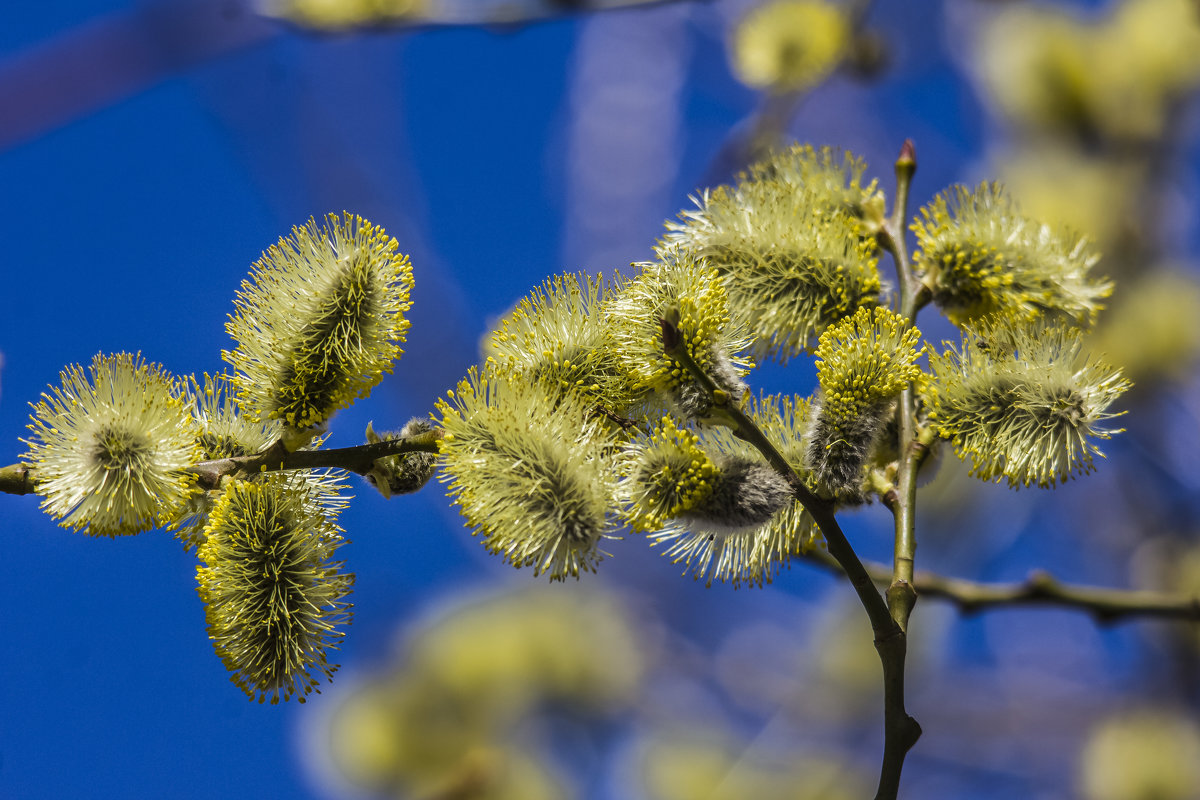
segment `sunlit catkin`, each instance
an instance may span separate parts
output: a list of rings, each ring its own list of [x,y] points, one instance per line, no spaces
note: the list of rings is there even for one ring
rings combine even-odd
[[[603,311],[604,298],[612,293],[613,286],[605,279],[580,275],[560,275],[548,279],[524,298],[500,322],[485,342],[484,354],[497,370],[517,379],[538,381],[559,392],[575,394],[614,413],[620,413],[636,399],[627,374],[621,367]]]
[[[33,406],[24,460],[31,464],[38,493],[43,497],[42,508],[66,527],[96,536],[115,536],[133,534],[162,525],[178,513],[193,490],[193,482],[184,470],[201,459],[196,429],[176,382],[157,364],[146,364],[139,355],[124,353],[111,356],[95,355],[87,372],[79,365],[68,366],[60,375],[61,382]]]
[[[921,210],[921,218],[913,224],[921,250],[915,260],[935,301],[956,324],[962,325],[996,313],[1007,317],[1014,323],[1028,323],[1043,315],[1083,327],[1091,325],[1102,306],[1100,302],[1111,294],[1112,284],[1090,274],[1099,258],[1084,237],[1061,231],[1023,215],[1001,185],[984,183],[974,190],[961,186],[945,191]]]
[[[991,319],[965,331],[961,352],[952,346],[929,357],[933,377],[926,389],[931,421],[941,436],[951,440],[959,457],[970,462],[972,474],[983,480],[1006,480],[1010,486],[1050,486],[1093,469],[1093,455],[1103,456],[1094,440],[1110,438],[1115,431],[1100,424],[1117,415],[1107,409],[1130,386],[1118,369],[1087,359],[1082,349],[1081,333],[1063,325],[1014,328],[1001,319]]]
[[[243,409],[250,419],[279,419],[295,431],[321,425],[334,413],[370,391],[392,368],[410,323],[405,319],[414,278],[407,256],[397,254],[397,242],[379,227],[357,216],[330,214],[320,227],[313,219],[270,248],[254,266],[250,278],[243,284],[235,300],[236,312],[225,327],[238,344],[236,349],[223,355],[237,372],[234,380]]]
[[[321,677],[329,678],[338,666],[328,661],[328,650],[335,649],[344,634],[339,628],[350,620],[348,596],[354,579],[332,558],[343,540],[331,516],[341,504],[336,496],[319,493],[301,477],[272,474],[262,480],[234,482],[220,494],[205,530],[205,540],[198,553],[203,565],[197,568],[198,591],[203,601],[210,639],[236,685],[250,697],[275,702],[314,691]]]
[[[603,554],[599,549],[600,540],[613,534],[609,515],[615,481],[608,456],[607,427],[587,402],[571,394],[563,396],[539,383],[514,382],[493,373],[472,373],[437,404],[445,434],[440,444],[441,479],[449,484],[449,494],[489,551],[499,555],[516,567],[532,566],[535,575],[547,574],[552,581],[578,576],[581,570],[594,571]]]
[[[226,374],[213,375],[205,374],[203,384],[190,376],[185,384],[186,394],[191,401],[191,411],[197,429],[196,436],[202,461],[240,457],[258,453],[280,439],[284,425],[276,420],[249,421],[241,412],[233,396],[233,388]],[[189,496],[186,506],[169,527],[188,550],[198,547],[204,541],[204,529],[219,489],[207,491],[198,491]]]
[[[704,419],[712,409],[713,399],[708,389],[674,356],[664,351],[663,321],[669,319],[682,338],[680,345],[714,385],[736,401],[743,396],[747,388],[742,378],[753,364],[742,354],[752,341],[743,319],[731,313],[725,288],[717,271],[701,256],[690,250],[667,248],[660,250],[660,261],[642,264],[642,273],[624,285],[614,300],[606,305],[617,353],[623,369],[629,374],[635,390],[652,390],[685,420]]]
[[[668,222],[664,245],[693,251],[719,272],[733,312],[745,318],[756,338],[752,351],[758,357],[773,357],[784,362],[811,348],[821,331],[862,307],[876,306],[881,289],[873,238],[864,236],[857,211],[875,187],[861,187],[863,164],[852,156],[836,150],[797,146],[758,164],[733,187],[722,186],[695,199],[697,208],[680,212],[680,222]]]
[[[912,328],[906,328],[902,317],[886,308],[863,309],[822,334],[816,353],[820,389],[809,416],[806,462],[821,492],[847,500],[858,494],[864,466],[875,444],[893,400],[921,372],[916,365],[920,333]]]

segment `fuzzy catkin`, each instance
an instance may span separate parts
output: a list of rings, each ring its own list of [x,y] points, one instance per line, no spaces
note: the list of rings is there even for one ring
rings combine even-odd
[[[408,257],[397,253],[397,242],[379,227],[355,215],[330,215],[319,225],[312,219],[270,248],[254,266],[249,279],[243,283],[235,301],[236,311],[226,326],[238,347],[222,354],[236,371],[234,378],[243,412],[252,420],[279,419],[295,431],[321,426],[332,414],[370,392],[403,351],[413,279]]]
[[[28,427],[31,433],[23,459],[32,465],[42,508],[64,526],[93,535],[113,537],[138,533],[167,523],[182,510],[195,488],[185,469],[201,459],[196,428],[174,379],[157,364],[147,364],[139,354],[122,353],[110,356],[95,355],[86,374],[80,365],[68,366],[60,375],[61,383],[34,406]]]
[[[615,481],[608,454],[612,447],[607,426],[584,400],[572,395],[563,396],[541,384],[513,381],[492,371],[472,371],[438,406],[445,435],[440,444],[441,480],[449,485],[449,494],[489,551],[499,555],[516,567],[532,566],[536,575],[547,574],[552,581],[579,576],[580,571],[593,571],[604,554],[599,549],[600,540],[614,537],[610,517]]]
[[[755,337],[752,352],[757,357],[774,357],[783,363],[810,349],[822,331],[860,308],[877,305],[881,287],[874,239],[865,235],[857,215],[875,187],[860,184],[864,165],[854,157],[829,148],[796,147],[776,153],[751,167],[734,186],[720,186],[693,199],[697,207],[680,212],[678,222],[667,222],[668,232],[659,246],[660,253],[676,249],[692,251],[719,272],[733,313],[745,319]]]
[[[1006,480],[1010,486],[1048,487],[1093,469],[1093,456],[1103,456],[1095,441],[1110,438],[1115,431],[1101,424],[1117,415],[1108,408],[1130,385],[1117,369],[1084,356],[1081,333],[1065,325],[1011,326],[1004,317],[993,317],[967,329],[960,352],[952,346],[929,359],[934,376],[926,387],[931,421],[941,437],[951,440],[959,457],[970,462],[971,473],[983,480]]]
[[[343,502],[334,495],[321,496],[301,477],[276,473],[257,481],[237,481],[220,494],[205,530],[205,540],[198,553],[202,563],[197,569],[198,592],[204,602],[210,640],[235,682],[249,697],[273,703],[316,690],[320,675],[328,678],[337,668],[327,657],[344,635],[338,628],[350,620],[348,597],[354,576],[341,572],[342,563],[331,560],[343,540],[331,516]]]
[[[806,437],[805,466],[815,478],[819,489],[827,495],[847,501],[861,497],[862,471],[874,447],[895,397],[921,374],[915,362],[919,355],[919,332],[907,326],[903,317],[886,308],[862,309],[823,333],[817,350],[819,391],[810,413]]]
[[[763,525],[792,500],[793,491],[787,480],[766,464],[750,458],[735,456],[723,456],[716,461],[717,471],[712,491],[700,502],[692,506],[679,517],[685,525],[724,535]]]

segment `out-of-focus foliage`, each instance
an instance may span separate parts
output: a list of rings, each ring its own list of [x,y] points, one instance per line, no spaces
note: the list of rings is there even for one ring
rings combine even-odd
[[[549,743],[531,723],[538,714],[560,714],[595,723],[627,712],[639,696],[656,656],[653,632],[636,622],[626,603],[607,593],[579,586],[556,590],[540,587],[474,601],[442,615],[409,636],[398,662],[352,689],[331,718],[329,736],[334,764],[351,784],[398,797],[449,797],[524,800],[573,796],[572,781],[556,773]]]
[[[1114,303],[1113,309],[1089,344],[1094,352],[1103,353],[1109,362],[1120,367],[1136,387],[1140,383],[1166,379],[1181,380],[1191,373],[1200,354],[1200,286],[1193,277],[1168,268],[1153,268],[1138,284],[1129,297]]]
[[[984,84],[1006,115],[1017,124],[1032,129],[1064,130],[1079,135],[1098,135],[1131,142],[1155,141],[1167,132],[1174,106],[1200,82],[1200,37],[1194,4],[1188,0],[1126,0],[1115,5],[1105,18],[1085,22],[1072,13],[1054,7],[1019,5],[998,15],[985,29],[981,40],[980,59]]]
[[[751,11],[735,29],[730,50],[730,58],[733,71],[747,86],[775,91],[793,91],[807,89],[823,81],[837,65],[848,43],[850,30],[844,11],[837,5],[819,0],[774,0]]]
[[[290,21],[302,26],[329,32],[339,32],[367,26],[394,24],[417,17],[429,11],[432,4],[431,0],[261,0],[261,12]]]
[[[1094,729],[1083,751],[1081,763],[1081,783],[1085,800],[1197,800],[1200,796],[1200,727],[1194,717],[1164,709],[1140,709],[1117,715],[1103,721]]]
[[[975,70],[996,111],[1011,124],[1013,137],[997,154],[994,167],[1027,213],[1086,235],[1104,255],[1101,270],[1121,285],[1090,344],[1124,369],[1144,398],[1161,379],[1178,381],[1191,372],[1200,353],[1200,288],[1194,269],[1166,250],[1165,237],[1180,187],[1176,164],[1184,154],[1180,144],[1189,127],[1188,112],[1200,83],[1200,11],[1189,0],[1124,0],[1112,3],[1102,15],[1091,18],[1055,7],[1019,4],[997,12],[981,29]]]
[[[848,800],[869,796],[868,786],[854,775],[853,770],[833,756],[807,755],[800,758],[780,758],[747,756],[742,745],[722,738],[715,731],[699,736],[695,731],[679,730],[648,743],[641,756],[643,778],[650,800],[742,800],[749,797],[758,800]]]

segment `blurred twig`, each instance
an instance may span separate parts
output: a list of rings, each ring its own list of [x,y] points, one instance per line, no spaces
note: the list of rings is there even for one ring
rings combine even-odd
[[[0,151],[34,139],[54,129],[144,91],[171,76],[233,52],[268,41],[283,31],[281,21],[262,16],[266,0],[180,0],[140,4],[131,9],[94,19],[0,61]],[[438,2],[378,24],[326,31],[341,34],[359,30],[391,31],[454,26],[519,26],[569,14],[645,7],[680,2],[684,0],[528,0],[497,2],[462,0],[458,2]],[[311,28],[292,21],[297,30],[312,32]]]
[[[390,30],[447,27],[498,27],[521,26],[570,15],[640,8],[679,3],[686,0],[435,0],[425,3],[414,3],[412,8],[402,7],[389,14],[385,4],[376,14],[357,21],[342,17],[329,26],[305,17],[305,3],[294,0],[260,0],[254,5],[263,13],[296,24],[300,30],[339,33],[350,31]]]

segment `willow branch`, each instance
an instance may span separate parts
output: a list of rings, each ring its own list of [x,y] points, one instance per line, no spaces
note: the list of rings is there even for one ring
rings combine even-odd
[[[339,469],[362,474],[369,472],[377,459],[412,452],[424,452],[437,453],[442,430],[436,429],[412,436],[349,447],[288,452],[279,443],[257,454],[211,460],[198,463],[186,470],[196,476],[198,486],[206,490],[216,488],[223,477],[274,471],[305,469]],[[0,492],[12,494],[34,494],[34,468],[30,465],[19,463],[0,468]]]
[[[1064,583],[1044,570],[1032,571],[1024,581],[1003,583],[987,583],[946,576],[922,570],[915,573],[913,587],[921,597],[948,601],[967,614],[999,609],[1030,606],[1076,610],[1089,614],[1101,623],[1107,624],[1141,618],[1200,621],[1200,597],[1144,590],[1131,590]],[[883,563],[866,561],[863,566],[877,584],[888,586],[892,579],[892,569]],[[840,565],[830,554],[812,550],[803,558],[832,572],[843,574]]]
[[[713,403],[712,416],[723,418],[736,435],[759,450],[774,469],[787,480],[798,500],[812,516],[825,537],[830,555],[836,559],[853,586],[870,618],[878,640],[888,638],[898,632],[888,612],[886,604],[836,521],[832,503],[815,495],[757,425],[711,378],[693,359],[679,330],[671,320],[661,319],[663,351],[679,363],[708,393]]]
[[[438,443],[443,434],[440,428],[411,436],[344,448],[286,451],[279,443],[258,454],[207,461],[194,465],[189,471],[197,475],[197,484],[206,489],[216,488],[223,476],[285,470],[333,468],[363,474],[369,472],[377,459],[412,452],[438,453]]]
[[[788,480],[797,499],[814,519],[826,542],[828,553],[853,586],[870,620],[883,672],[885,747],[876,800],[893,800],[897,797],[901,770],[906,755],[921,734],[920,725],[905,711],[904,666],[906,651],[906,635],[889,610],[889,605],[873,584],[871,577],[841,529],[835,517],[833,503],[815,495],[752,419],[716,385],[688,352],[686,340],[672,320],[661,319],[663,350],[706,389],[713,403],[712,416],[723,418],[737,436],[758,449],[772,466]]]
[[[895,517],[893,578],[888,590],[889,607],[900,628],[907,629],[908,619],[916,599],[912,586],[916,545],[915,537],[916,469],[920,454],[914,446],[916,434],[915,407],[917,402],[911,384],[901,394],[897,410],[900,462],[897,473],[897,493],[888,503]],[[904,227],[907,220],[909,191],[916,166],[915,149],[911,140],[905,140],[895,165],[896,189],[892,212],[882,223],[877,237],[881,247],[889,252],[895,264],[899,297],[899,311],[910,327],[914,322],[919,307],[918,293],[922,287],[915,277],[909,258]]]
[[[916,491],[916,470],[924,453],[916,446],[916,396],[911,384],[901,392],[897,412],[899,456],[896,493],[888,500],[895,520],[893,564],[886,592],[889,615],[900,632],[893,641],[877,644],[884,667],[884,709],[885,745],[876,800],[896,798],[906,756],[921,735],[920,725],[906,712],[904,683],[908,621],[918,596],[913,586],[916,544],[915,527]],[[909,327],[913,325],[920,306],[921,285],[916,279],[909,259],[905,233],[911,181],[916,169],[915,150],[911,140],[905,140],[895,165],[896,189],[891,215],[881,220],[877,237],[881,247],[890,253],[896,268],[899,297],[899,311]]]

